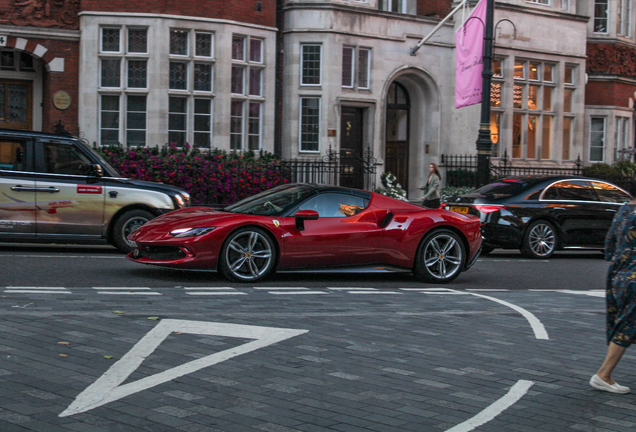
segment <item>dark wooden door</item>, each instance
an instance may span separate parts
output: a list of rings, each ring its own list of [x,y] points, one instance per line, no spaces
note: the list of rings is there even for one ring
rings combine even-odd
[[[363,148],[363,108],[342,107],[341,124],[340,153],[340,185],[360,189],[364,188],[364,179],[362,158]]]

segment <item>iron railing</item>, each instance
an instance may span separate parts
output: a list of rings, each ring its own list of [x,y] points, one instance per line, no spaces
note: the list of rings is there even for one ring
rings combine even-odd
[[[583,168],[580,157],[569,166],[524,166],[516,165],[508,156],[506,151],[502,158],[490,163],[490,176],[492,180],[512,176],[539,175],[581,175]],[[457,187],[462,186],[477,187],[477,155],[442,155],[441,158],[440,168],[445,169],[446,186],[452,186]]]

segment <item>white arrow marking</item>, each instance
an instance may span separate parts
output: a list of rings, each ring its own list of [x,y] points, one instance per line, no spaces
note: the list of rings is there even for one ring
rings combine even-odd
[[[301,330],[194,321],[166,319],[162,321],[142,338],[132,349],[113,365],[96,381],[83,391],[59,417],[64,417],[87,411],[127,396],[172,380],[201,369],[235,357],[308,332],[308,330]],[[199,335],[209,335],[251,339],[255,339],[245,344],[195,360],[151,376],[120,386],[141,364],[172,332],[178,332]]]
[[[508,393],[475,416],[468,420],[446,431],[447,432],[469,432],[486,423],[492,420],[505,410],[511,406],[527,393],[530,388],[534,383],[533,381],[520,380],[510,389]]]

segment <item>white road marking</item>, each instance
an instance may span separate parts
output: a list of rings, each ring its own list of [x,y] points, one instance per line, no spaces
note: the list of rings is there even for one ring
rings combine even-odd
[[[377,288],[372,288],[352,287],[328,287],[326,288],[330,290],[343,291],[377,291]]]
[[[14,293],[40,294],[73,294],[67,290],[63,287],[34,287],[24,286],[20,287],[10,286],[6,286],[4,292],[9,294]]]
[[[186,292],[187,295],[207,296],[211,296],[232,295],[247,295],[247,293],[235,291],[234,292],[228,291],[199,291],[197,292]]]
[[[604,290],[592,290],[586,291],[564,290],[556,290],[556,292],[564,293],[568,294],[583,295],[602,298],[606,297],[606,291]]]
[[[380,295],[385,294],[402,295],[403,293],[395,291],[361,291],[354,290],[350,291],[347,291],[348,294],[361,294]]]
[[[493,297],[475,293],[470,292],[465,294],[484,298],[503,305],[508,307],[518,312],[527,319],[532,328],[537,339],[549,340],[547,332],[544,326],[533,314],[526,310],[520,307],[508,302]]]
[[[523,397],[534,383],[531,381],[521,380],[512,386],[508,393],[475,416],[468,420],[446,431],[447,432],[469,432],[492,420]]]
[[[147,287],[93,287],[94,291],[96,289],[98,294],[107,295],[132,295],[155,296],[162,296],[162,294],[157,292],[152,291]]]
[[[511,290],[506,289],[466,289],[466,291],[479,292],[507,292]]]
[[[232,287],[184,287],[184,290],[188,291],[195,290],[216,291],[233,291],[236,289]]]
[[[113,365],[99,378],[81,393],[58,417],[65,417],[87,411],[136,393],[232,358],[308,332],[308,330],[277,328],[232,324],[167,319],[162,321],[142,338],[132,349]],[[255,339],[245,344],[201,358],[127,384],[121,385],[141,364],[172,332],[200,335],[209,335],[250,339]]]
[[[269,291],[268,294],[281,295],[304,295],[323,294],[329,294],[328,292],[320,291]]]
[[[297,291],[306,290],[309,288],[303,287],[253,287],[254,290],[260,290],[277,291],[288,290]]]

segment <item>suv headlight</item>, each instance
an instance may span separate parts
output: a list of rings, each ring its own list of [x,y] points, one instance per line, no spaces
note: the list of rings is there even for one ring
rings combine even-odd
[[[170,234],[174,237],[180,237],[178,238],[187,237],[191,237],[200,236],[209,233],[217,227],[198,227],[196,228],[184,228],[171,231]]]
[[[184,192],[184,193],[177,194],[173,196],[173,201],[174,199],[177,208],[184,208],[189,206],[190,200],[190,195]]]

